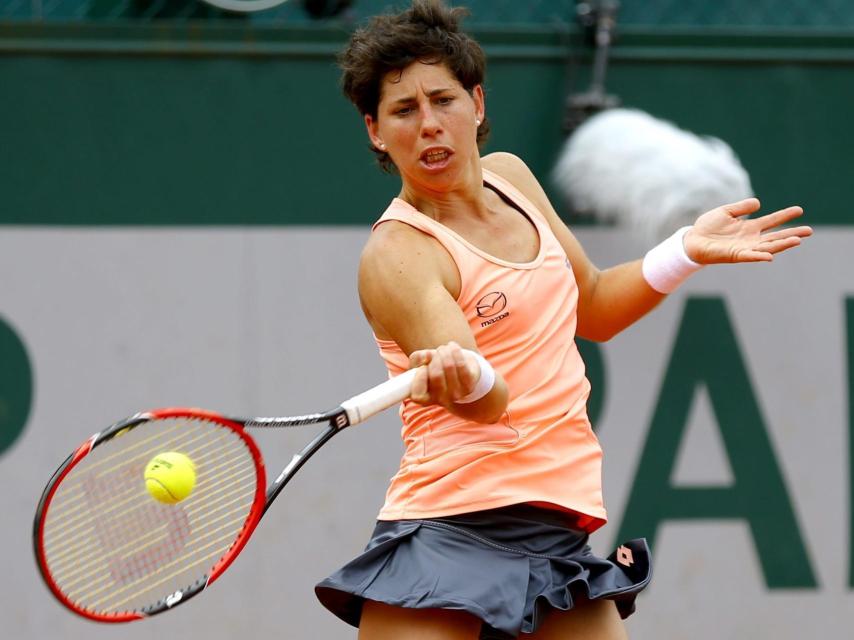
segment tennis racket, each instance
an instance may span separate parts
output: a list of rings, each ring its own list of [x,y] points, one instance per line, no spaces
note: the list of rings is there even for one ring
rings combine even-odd
[[[36,511],[34,526],[35,555],[40,572],[51,592],[61,603],[79,615],[100,622],[128,622],[161,613],[191,599],[219,578],[241,551],[267,509],[303,464],[340,430],[359,423],[407,398],[416,370],[410,370],[344,402],[330,412],[288,417],[234,418],[199,409],[169,408],[139,413],[91,436],[62,463],[46,486]],[[182,453],[191,459],[196,469],[196,483],[188,497],[172,505],[159,502],[146,491],[144,469],[152,457],[167,451]],[[269,487],[260,450],[246,430],[294,427],[326,422],[328,426],[295,455]]]

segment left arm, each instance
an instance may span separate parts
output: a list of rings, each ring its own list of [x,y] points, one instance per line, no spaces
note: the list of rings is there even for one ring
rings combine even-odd
[[[595,341],[606,341],[641,318],[658,305],[666,296],[650,286],[642,273],[643,260],[637,260],[600,271],[586,255],[577,239],[559,217],[535,176],[519,158],[507,153],[495,153],[483,158],[484,166],[502,175],[527,196],[544,215],[572,265],[579,291],[577,336]],[[688,258],[700,264],[767,261],[773,260],[773,255],[799,245],[802,239],[812,234],[812,230],[805,226],[772,230],[803,214],[801,207],[791,207],[754,219],[745,218],[759,209],[759,200],[753,198],[716,208],[702,215],[684,236],[683,247]]]

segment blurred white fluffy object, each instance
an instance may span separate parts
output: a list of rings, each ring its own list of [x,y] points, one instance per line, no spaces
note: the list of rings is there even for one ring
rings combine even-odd
[[[588,119],[568,139],[553,173],[553,179],[574,212],[630,229],[634,236],[648,245],[656,244],[683,226],[692,224],[700,214],[718,206],[753,196],[749,177],[730,147],[720,139],[698,136],[638,110],[617,108],[604,111]]]

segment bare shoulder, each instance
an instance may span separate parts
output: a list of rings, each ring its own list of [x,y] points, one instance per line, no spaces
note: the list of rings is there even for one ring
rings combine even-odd
[[[440,286],[446,289],[453,295],[458,295],[460,286],[458,273],[449,254],[434,238],[402,222],[391,220],[379,225],[371,234],[362,252],[359,267],[359,291],[365,311],[369,313],[378,306],[385,306],[393,300],[409,296],[416,297],[422,294],[425,290]]]
[[[411,286],[413,281],[418,282],[420,275],[429,270],[431,251],[426,236],[408,225],[395,221],[388,221],[378,226],[371,234],[361,254],[359,268],[359,290],[363,300],[369,307],[375,298],[381,300],[390,290]]]
[[[451,257],[435,238],[402,222],[392,220],[383,223],[373,231],[361,255],[358,278],[359,297],[363,311],[376,336],[382,339],[391,339],[398,343],[407,353],[423,344],[442,344],[448,340],[434,340],[437,330],[445,326],[446,310],[449,304],[459,313],[455,301],[460,289],[459,273]],[[440,318],[435,324],[432,320],[437,313]],[[464,335],[453,339],[466,341]]]
[[[436,241],[424,233],[402,222],[391,220],[378,226],[371,234],[362,252],[360,262],[360,273],[364,271],[374,278],[384,279],[399,276],[405,277],[413,270],[429,269],[436,262]]]
[[[514,154],[507,152],[494,152],[483,157],[481,161],[483,167],[497,174],[506,179],[516,186],[516,181],[523,182],[531,179],[536,180],[533,174],[523,160]]]
[[[506,152],[495,152],[482,157],[482,166],[508,181],[532,202],[536,205],[541,212],[549,218],[552,213],[556,216],[545,192],[537,178],[524,161],[516,155]]]
[[[415,248],[427,245],[427,237],[418,230],[407,224],[394,220],[389,220],[378,226],[372,231],[363,249],[361,257],[362,262],[384,261],[393,258],[397,253],[404,254]]]

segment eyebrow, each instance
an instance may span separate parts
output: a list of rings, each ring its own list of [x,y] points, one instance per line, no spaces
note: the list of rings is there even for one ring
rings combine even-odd
[[[431,91],[427,93],[427,97],[432,97],[441,93],[446,92],[452,90],[452,87],[443,87]],[[392,104],[396,105],[399,104],[403,104],[413,102],[416,100],[415,96],[408,96],[394,101]]]

